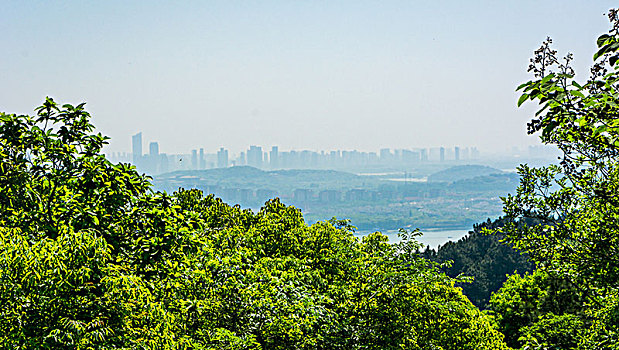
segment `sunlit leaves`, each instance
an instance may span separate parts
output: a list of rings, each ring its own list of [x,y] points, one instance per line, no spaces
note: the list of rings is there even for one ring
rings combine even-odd
[[[418,256],[420,245],[413,238],[417,233],[404,233],[400,244],[388,244],[386,236],[376,233],[359,240],[353,236],[349,222],[335,219],[307,226],[299,210],[285,205],[277,199],[269,201],[258,213],[228,205],[197,190],[180,190],[173,194],[151,192],[150,178],[140,175],[129,164],[111,164],[100,152],[107,138],[95,133],[83,104],[60,106],[48,97],[34,117],[0,114],[0,284],[0,342],[11,348],[92,349],[96,348],[141,349],[355,349],[415,348],[500,349],[506,348],[492,320],[475,308],[436,266]]]
[[[619,285],[619,191],[619,71],[616,65],[619,55],[619,18],[617,10],[609,10],[611,30],[597,39],[598,50],[594,55],[594,62],[587,82],[575,82],[570,53],[561,61],[550,47],[551,41],[547,40],[535,53],[529,70],[535,74],[535,79],[519,86],[523,93],[518,102],[519,106],[527,100],[536,101],[540,107],[528,126],[529,133],[539,133],[542,142],[557,146],[563,153],[560,164],[543,168],[520,167],[521,183],[516,193],[504,198],[505,212],[515,222],[504,230],[508,241],[526,252],[542,271],[570,282],[575,294],[583,296],[577,307],[588,310],[586,317],[576,313],[546,309],[539,303],[547,289],[535,284],[522,283],[514,276],[492,300],[503,327],[510,336],[508,340],[513,346],[515,334],[520,334],[522,343],[528,348],[607,348],[619,330],[616,322],[607,317],[605,303],[616,301],[616,290]],[[559,306],[571,305],[569,299],[556,297],[553,302]],[[529,302],[519,301],[517,297],[529,293],[535,296]],[[517,224],[532,218],[538,223],[533,226]],[[609,338],[605,340],[596,329],[603,329]],[[519,318],[527,318],[525,323],[518,322]]]

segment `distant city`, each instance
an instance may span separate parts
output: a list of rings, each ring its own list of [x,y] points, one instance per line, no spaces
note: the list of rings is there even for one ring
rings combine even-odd
[[[380,169],[391,169],[403,166],[411,166],[426,163],[437,163],[448,162],[457,164],[479,161],[483,156],[476,147],[445,147],[402,149],[394,149],[384,148],[376,152],[364,152],[356,150],[339,150],[323,151],[301,150],[280,151],[278,146],[272,146],[270,151],[263,150],[262,146],[250,145],[248,150],[232,156],[226,148],[222,147],[214,153],[205,151],[205,148],[193,149],[189,154],[170,154],[160,153],[158,142],[149,142],[147,153],[143,151],[143,137],[141,131],[132,137],[132,152],[113,152],[106,155],[113,162],[121,162],[132,163],[140,171],[153,175],[182,170],[201,170],[239,166],[249,166],[265,170],[290,169],[322,169],[345,170]],[[556,150],[543,146],[530,146],[525,151],[515,147],[505,156],[545,159],[556,157]]]
[[[375,152],[352,150],[315,151],[311,150],[280,150],[277,145],[266,150],[257,145],[248,146],[247,150],[234,154],[224,147],[214,150],[196,148],[185,154],[167,154],[160,152],[159,142],[144,142],[143,133],[132,135],[132,152],[116,152],[106,155],[113,162],[132,163],[139,171],[153,176],[153,188],[158,191],[174,192],[180,188],[195,188],[216,196],[228,203],[257,210],[269,199],[277,197],[286,203],[302,210],[305,220],[310,223],[336,217],[351,219],[355,226],[365,232],[396,230],[411,225],[416,227],[467,232],[472,224],[499,216],[502,210],[501,195],[514,191],[520,178],[514,172],[516,166],[521,163],[546,164],[558,155],[556,149],[542,146],[532,146],[524,149],[515,147],[491,154],[483,154],[475,147],[445,147],[398,149],[383,148]],[[147,153],[142,147],[148,145]]]

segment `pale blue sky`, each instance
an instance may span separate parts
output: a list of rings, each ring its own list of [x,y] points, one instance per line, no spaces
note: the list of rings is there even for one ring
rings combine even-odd
[[[237,152],[251,145],[278,146],[282,149],[361,149],[431,147],[441,145],[476,146],[488,150],[535,144],[537,139],[525,134],[525,124],[533,107],[517,110],[515,87],[530,77],[525,73],[531,53],[550,34],[560,52],[574,52],[579,74],[586,75],[597,36],[609,28],[604,12],[613,5],[613,1],[518,1],[140,1],[3,1],[0,12],[0,111],[31,114],[47,94],[62,102],[78,103],[85,100],[99,130],[113,138],[107,151],[130,151],[130,135],[142,130],[145,143],[158,140],[161,152],[184,153],[203,146],[210,153],[223,146]]]

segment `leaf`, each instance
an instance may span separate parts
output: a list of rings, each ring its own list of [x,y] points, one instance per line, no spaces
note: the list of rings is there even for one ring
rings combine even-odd
[[[530,97],[529,95],[525,93],[526,94],[522,94],[519,99],[517,105],[519,107]]]
[[[515,91],[521,90],[523,88],[531,84],[533,82],[529,81],[527,82],[522,84],[518,86],[516,90]]]
[[[597,41],[597,45],[598,47],[602,47],[611,36],[607,34],[604,34],[599,37],[598,37]]]
[[[547,75],[540,81],[540,84],[544,84],[546,83],[555,77],[555,74],[553,73],[551,73]],[[562,75],[558,75],[561,77],[562,77]]]
[[[581,98],[585,98],[584,93],[583,95],[580,91],[576,90],[570,90],[569,92],[571,95],[576,96]]]
[[[609,45],[607,45],[603,47],[594,54],[593,59],[594,61],[598,59],[599,57],[603,55],[609,51]]]
[[[535,113],[535,115],[536,117],[549,107],[549,104],[547,103],[545,103],[543,107]]]

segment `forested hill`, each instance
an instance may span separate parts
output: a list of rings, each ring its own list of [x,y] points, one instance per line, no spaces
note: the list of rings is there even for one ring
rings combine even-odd
[[[462,165],[458,166],[455,166],[435,173],[428,176],[428,182],[453,182],[461,180],[468,179],[480,176],[486,176],[488,175],[504,173],[504,172],[498,169],[492,167],[480,165]]]
[[[460,284],[465,294],[476,306],[487,309],[491,294],[499,290],[508,277],[516,272],[521,273],[531,272],[535,266],[528,260],[526,253],[515,249],[509,245],[501,242],[504,236],[498,232],[494,234],[483,234],[483,228],[496,229],[504,226],[507,220],[502,217],[493,221],[489,220],[483,223],[474,225],[474,229],[466,236],[455,242],[448,242],[436,250],[428,249],[422,253],[425,258],[441,263],[452,261],[451,265],[443,268],[446,274],[452,277],[462,275],[474,277],[473,282]]]
[[[204,170],[179,171],[158,175],[154,180],[154,186],[168,190],[175,190],[180,186],[185,186],[189,184],[206,184],[230,188],[237,188],[258,189],[269,188],[284,192],[290,192],[297,188],[308,188],[316,190],[324,190],[348,188],[367,188],[372,189],[378,187],[380,180],[345,172],[332,170],[283,170],[265,171],[249,166],[236,166],[232,167]]]

